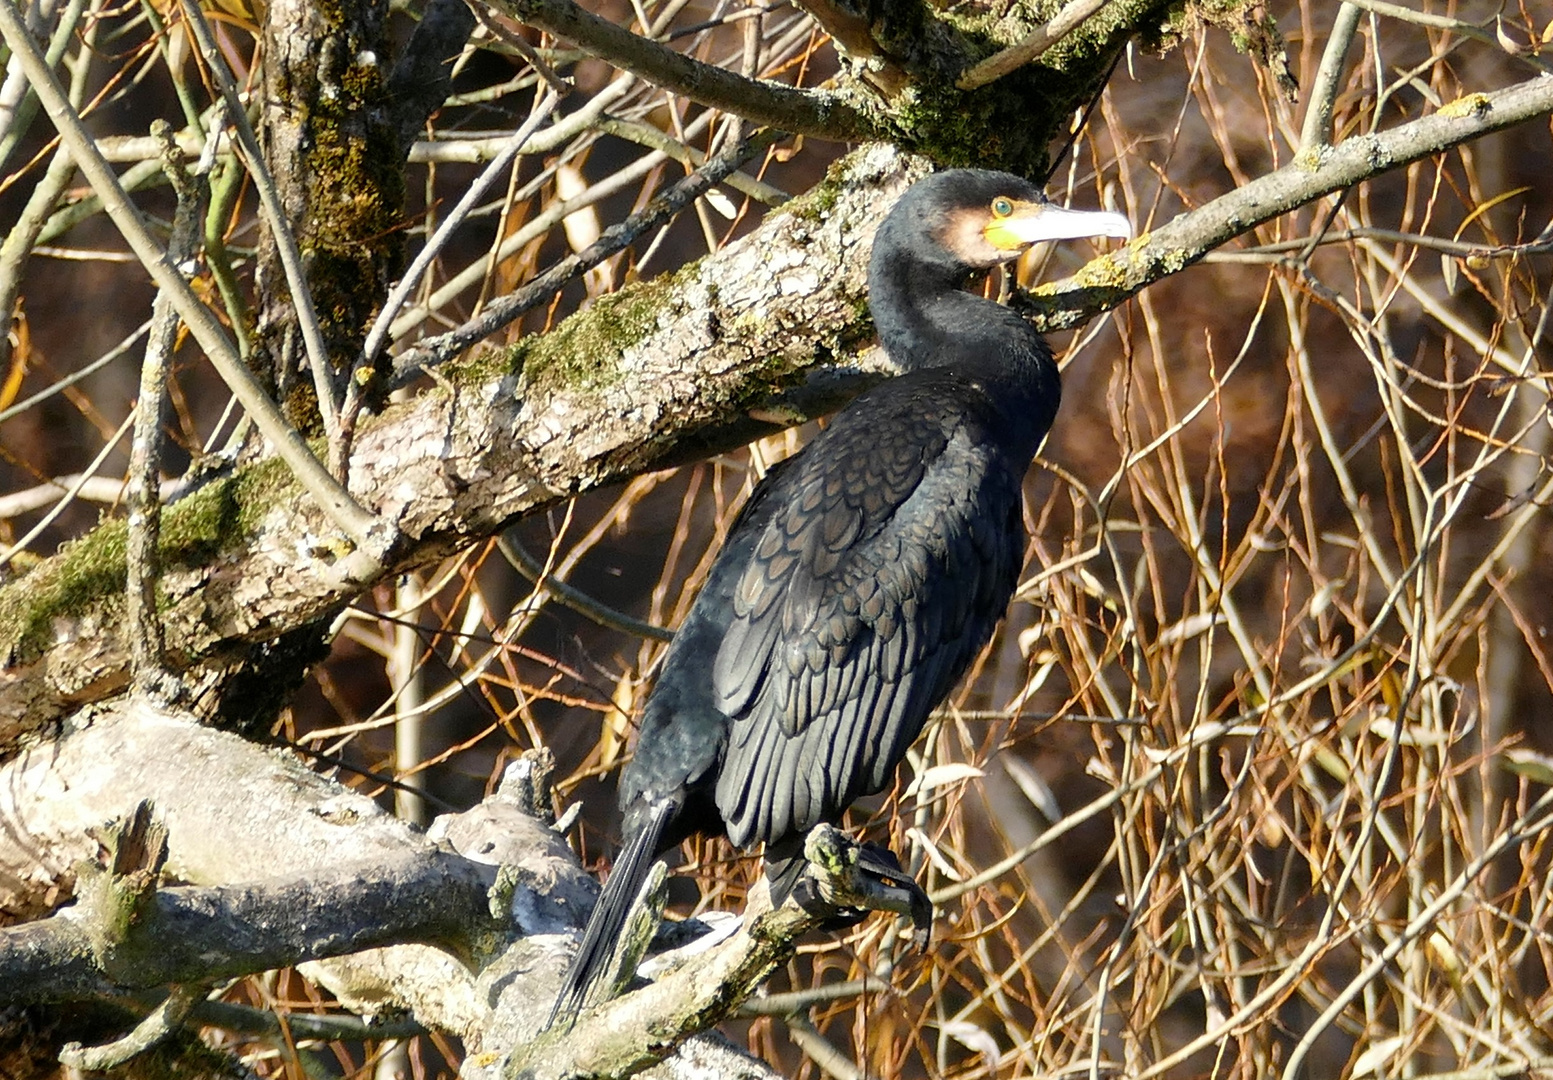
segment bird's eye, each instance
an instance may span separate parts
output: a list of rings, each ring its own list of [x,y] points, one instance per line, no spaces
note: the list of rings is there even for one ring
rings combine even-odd
[[[1013,205],[1010,199],[1006,197],[997,197],[992,202],[991,207],[994,215],[999,218],[1006,217],[1012,214],[1013,210]]]

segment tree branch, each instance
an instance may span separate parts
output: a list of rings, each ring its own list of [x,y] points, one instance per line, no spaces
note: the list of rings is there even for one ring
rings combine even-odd
[[[837,360],[853,361],[871,334],[865,303],[865,267],[873,226],[898,194],[925,167],[880,146],[852,157],[812,194],[769,216],[758,230],[698,264],[602,298],[548,334],[441,369],[442,386],[388,409],[363,427],[352,468],[352,493],[412,538],[395,567],[419,566],[496,532],[509,521],[580,492],[744,443],[776,426],[749,411],[776,405],[790,422],[834,408],[863,385],[856,368],[830,369]],[[195,679],[290,631],[328,617],[360,591],[338,579],[318,551],[329,524],[272,461],[215,480],[167,508],[164,518],[163,624],[168,647]],[[124,686],[127,661],[119,638],[123,524],[109,522],[0,592],[0,746],[11,744],[20,732]]]
[[[780,130],[838,141],[852,141],[878,137],[879,128],[870,116],[852,103],[831,92],[803,90],[764,80],[748,79],[713,65],[700,62],[581,9],[569,0],[493,0],[493,6],[519,21],[573,42],[595,56],[665,89],[698,102]]]
[[[365,862],[347,862],[263,881],[212,887],[162,888],[124,941],[117,942],[111,975],[96,945],[98,913],[71,909],[69,913],[0,930],[0,1004],[12,1004],[235,977],[392,943],[469,943],[488,922],[485,899],[493,874],[452,852],[413,848]]]
[[[1075,326],[1097,311],[1115,307],[1154,281],[1184,269],[1224,243],[1276,217],[1370,177],[1553,112],[1553,78],[1539,77],[1494,92],[1470,94],[1446,105],[1432,115],[1374,134],[1356,135],[1335,146],[1319,147],[1297,156],[1291,164],[1256,179],[1093,261],[1071,280],[1041,287],[1021,305],[1047,330]]]
[[[157,588],[160,571],[161,490],[160,479],[164,441],[163,429],[170,397],[168,381],[177,340],[178,316],[165,293],[159,293],[153,302],[152,323],[141,368],[129,465],[130,497],[132,501],[126,549],[127,570],[126,617],[131,638],[131,661],[136,689],[168,694],[177,683],[165,677],[164,656],[165,643],[157,610]],[[183,164],[168,123],[157,120],[152,131],[163,143],[163,164],[177,199],[168,250],[169,258],[179,266],[196,254],[199,234],[199,186]]]
[[[1355,4],[1341,3],[1308,97],[1306,112],[1302,125],[1300,148],[1301,152],[1313,152],[1331,144],[1332,132],[1331,128],[1335,100],[1342,84],[1342,74],[1347,54],[1356,32],[1361,11]]]
[[[1100,10],[1110,0],[1072,0],[1045,25],[1037,28],[1015,45],[1001,51],[975,65],[962,74],[957,83],[959,90],[970,91],[988,84],[1035,60],[1075,30],[1085,20]]]
[[[288,757],[201,725],[148,699],[129,699],[100,714],[93,724],[0,766],[0,883],[20,879],[98,849],[86,823],[127,815],[148,796],[156,801],[155,825],[143,814],[136,829],[108,832],[113,871],[96,871],[81,903],[64,914],[0,931],[0,1004],[112,994],[181,980],[187,983],[293,963],[308,956],[339,956],[306,964],[303,971],[361,1013],[407,1008],[421,1024],[458,1035],[495,1078],[502,1060],[532,1039],[558,988],[570,935],[598,894],[559,834],[534,815],[550,805],[545,755],[529,754],[510,766],[497,793],[465,813],[439,818],[425,836],[389,816],[372,802],[302,768]],[[792,951],[792,936],[821,917],[786,909],[740,954],[692,960],[674,979],[699,985],[698,971],[744,971],[745,994],[761,959]],[[708,1065],[708,1077],[772,1079],[770,1071],[715,1036],[692,1037],[678,1056]],[[419,941],[449,942],[468,962],[426,945],[403,944],[340,955],[373,943]],[[197,884],[153,890],[164,855],[168,871]],[[648,1039],[632,1054],[665,1057],[666,1040]],[[131,838],[163,824],[165,846]],[[674,1043],[693,1031],[677,1013]]]

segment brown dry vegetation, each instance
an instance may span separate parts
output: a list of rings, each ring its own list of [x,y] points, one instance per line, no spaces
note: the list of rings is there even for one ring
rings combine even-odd
[[[790,1076],[1508,1077],[1553,1067],[1553,681],[1548,388],[1553,146],[1546,118],[1385,173],[1260,226],[1081,329],[1054,337],[1066,369],[1063,413],[1026,487],[1031,559],[1001,634],[904,764],[895,792],[854,809],[850,821],[900,851],[939,905],[934,947],[918,957],[888,917],[804,946],[772,993],[849,982],[852,992],[727,1029]],[[397,794],[349,771],[339,775],[415,817],[475,801],[513,753],[543,744],[559,755],[559,798],[587,803],[577,842],[593,864],[612,850],[612,782],[662,643],[581,615],[512,571],[491,541],[377,587],[346,612],[333,651],[283,713],[275,732],[305,748],[402,782]],[[1059,201],[1124,209],[1142,233],[1295,159],[1304,113],[1261,59],[1237,50],[1229,32],[1188,18],[1171,48],[1128,51],[1048,190]],[[660,628],[677,625],[751,482],[805,437],[795,428],[735,452],[580,497],[516,525],[509,536],[544,562],[547,577]],[[488,199],[396,329],[400,343],[459,321],[635,209],[685,170],[618,136],[625,126],[528,158]],[[1434,24],[1363,11],[1335,95],[1334,144],[1530,76],[1527,55],[1553,61],[1546,11],[1426,2]],[[33,256],[14,329],[7,407],[99,356],[142,320],[150,290],[96,218]],[[88,467],[127,415],[136,390],[130,359],[0,424],[0,489],[13,493]],[[736,6],[690,4],[673,17],[681,45],[723,65],[814,85],[837,70],[833,45],[791,6],[699,31]],[[530,315],[520,332],[536,333],[631,279],[664,273],[747,232],[769,209],[727,186]],[[138,131],[169,77],[141,18],[125,10],[76,47],[91,63],[90,87],[123,73],[94,114],[102,133]],[[487,38],[456,84],[464,96],[437,121],[448,139],[515,127],[532,95],[532,75]],[[368,1074],[385,1045],[220,1037],[259,1075]],[[174,384],[172,436],[186,458],[222,442],[224,392],[192,348],[182,351]],[[739,909],[758,865],[719,842],[687,846],[678,910]],[[700,151],[725,118],[635,81],[611,112]],[[0,522],[15,566],[90,528],[117,494],[78,496],[39,531],[53,500]],[[843,147],[813,139],[782,142],[746,167],[750,176],[794,195],[811,187]],[[1335,4],[1271,6],[1302,93],[1323,60]],[[410,226],[434,225],[474,167],[433,162],[412,173]],[[290,973],[233,987],[230,998],[304,1012],[331,1006]],[[36,137],[9,159],[3,205],[13,217],[49,156]],[[413,1044],[403,1067],[416,1077],[458,1068],[458,1048],[437,1036]],[[226,241],[241,258],[257,241],[251,196],[232,212]],[[1061,251],[1020,272],[1052,280],[1077,269],[1088,252]],[[596,94],[616,72],[593,59],[575,70],[582,94]],[[110,451],[96,475],[122,477],[124,456]],[[234,25],[229,47],[246,56],[253,40]],[[563,197],[582,207],[559,224],[552,211]]]

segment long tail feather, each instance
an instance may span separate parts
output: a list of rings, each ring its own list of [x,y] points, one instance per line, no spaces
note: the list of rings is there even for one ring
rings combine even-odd
[[[619,939],[632,905],[648,876],[667,828],[677,808],[673,801],[665,801],[653,807],[644,828],[629,840],[619,855],[586,927],[579,949],[565,975],[546,1027],[570,1030],[597,982],[605,975],[611,951]]]
[[[801,850],[795,855],[774,855],[768,850],[765,860],[765,870],[769,883],[770,901],[773,909],[779,908],[793,892],[808,866],[808,862]]]

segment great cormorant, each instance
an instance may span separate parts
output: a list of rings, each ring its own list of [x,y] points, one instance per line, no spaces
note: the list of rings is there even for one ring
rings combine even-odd
[[[1040,240],[1131,234],[1120,214],[1071,211],[1049,203],[1034,185],[1009,173],[954,169],[923,178],[902,197],[878,229],[869,266],[870,305],[882,346],[904,373],[862,394],[799,453],[770,470],[745,504],[672,645],[644,710],[638,743],[618,787],[625,841],[565,979],[550,1022],[570,1024],[595,979],[654,860],[694,833],[722,834],[740,848],[763,842],[776,905],[796,880],[805,836],[816,824],[836,821],[856,798],[883,790],[927,718],[989,639],[1014,590],[1023,557],[1021,482],[1057,411],[1061,386],[1050,348],[1027,322],[1008,308],[962,290],[970,276],[1011,260]]]

